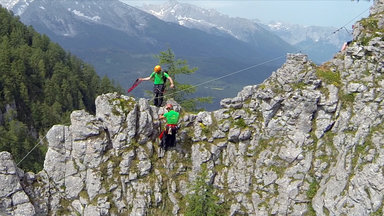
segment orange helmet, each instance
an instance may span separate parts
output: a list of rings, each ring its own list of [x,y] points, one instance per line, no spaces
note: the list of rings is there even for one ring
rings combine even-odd
[[[167,104],[166,107],[166,109],[168,109],[172,110],[173,109],[173,105],[171,104]]]
[[[161,66],[160,65],[156,65],[154,68],[155,73],[156,72],[160,72],[161,70]]]

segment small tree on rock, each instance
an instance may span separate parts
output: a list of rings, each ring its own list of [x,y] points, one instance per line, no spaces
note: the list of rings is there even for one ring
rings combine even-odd
[[[158,55],[154,56],[159,59],[159,63],[163,68],[163,70],[167,70],[169,75],[171,76],[173,80],[175,85],[175,89],[168,88],[166,93],[164,97],[172,98],[179,103],[182,107],[188,111],[198,111],[198,104],[208,103],[212,103],[212,98],[208,97],[188,98],[187,96],[192,94],[196,92],[196,87],[190,84],[185,84],[177,82],[178,75],[190,75],[194,73],[197,69],[197,67],[190,68],[186,60],[176,59],[175,55],[171,49],[162,52]],[[166,83],[169,85],[169,82]]]

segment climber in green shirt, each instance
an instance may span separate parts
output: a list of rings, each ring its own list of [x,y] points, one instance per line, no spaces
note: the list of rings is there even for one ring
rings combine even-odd
[[[156,65],[154,68],[154,72],[148,77],[144,78],[139,78],[139,80],[146,81],[152,79],[150,78],[154,78],[154,90],[153,88],[154,96],[154,105],[158,107],[160,107],[162,104],[163,100],[163,96],[165,88],[165,83],[167,79],[171,82],[170,88],[172,88],[174,87],[174,83],[171,77],[164,71],[163,73],[160,65]]]
[[[162,119],[166,119],[166,127],[164,131],[161,134],[159,138],[161,139],[160,147],[165,148],[163,149],[167,150],[167,148],[176,146],[176,134],[178,129],[179,113],[173,110],[173,106],[172,104],[168,104],[167,103],[166,108],[168,112],[164,114],[161,114],[159,118]]]

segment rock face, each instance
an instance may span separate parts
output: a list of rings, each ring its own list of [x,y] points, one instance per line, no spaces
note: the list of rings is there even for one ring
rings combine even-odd
[[[288,54],[286,63],[261,85],[247,86],[234,98],[221,100],[222,109],[212,112],[186,113],[181,110],[181,121],[177,147],[164,153],[159,150],[157,137],[161,126],[157,116],[165,111],[149,105],[147,100],[112,94],[101,95],[96,100],[97,111],[95,116],[80,110],[72,113],[70,126],[57,125],[51,128],[47,134],[48,149],[43,170],[37,174],[24,172],[16,167],[11,155],[6,152],[0,152],[0,215],[184,215],[187,204],[184,198],[191,193],[189,186],[204,169],[208,171],[208,183],[213,185],[215,193],[226,207],[226,215],[382,215],[384,204],[384,117],[384,0],[375,1],[370,17],[355,24],[354,41],[346,50],[335,55],[334,59],[320,66],[315,65],[304,54]]]

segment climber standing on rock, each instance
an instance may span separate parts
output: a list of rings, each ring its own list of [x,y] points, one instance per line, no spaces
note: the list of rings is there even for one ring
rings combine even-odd
[[[154,78],[154,90],[153,88],[154,96],[154,104],[156,107],[160,107],[162,104],[163,100],[163,96],[165,88],[165,83],[167,79],[171,82],[170,88],[172,88],[174,87],[174,83],[171,77],[166,72],[162,72],[161,66],[160,65],[156,65],[154,68],[154,72],[148,77],[144,78],[139,78],[139,80],[144,81],[151,80],[149,79]]]
[[[176,145],[176,134],[178,129],[179,113],[179,112],[174,111],[173,106],[172,104],[167,104],[165,108],[169,112],[163,113],[165,114],[160,114],[159,118],[162,119],[166,119],[166,125],[165,130],[161,133],[159,137],[161,141],[160,146],[162,149],[166,150],[170,147],[175,147]]]

